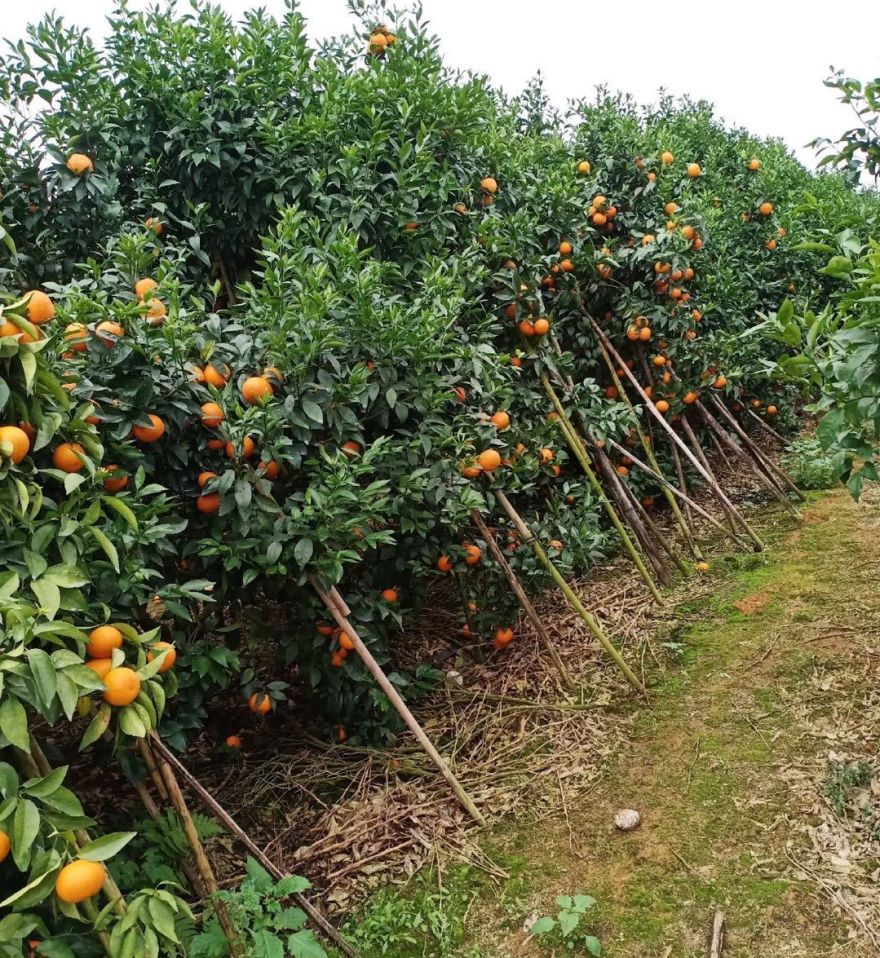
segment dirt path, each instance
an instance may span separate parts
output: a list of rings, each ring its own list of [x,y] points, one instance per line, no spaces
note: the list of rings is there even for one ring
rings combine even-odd
[[[880,705],[876,690],[880,682],[880,507],[877,502],[855,505],[844,492],[833,492],[806,508],[801,526],[780,536],[765,556],[740,558],[738,571],[718,574],[718,589],[711,597],[680,605],[670,617],[668,633],[657,638],[657,650],[671,659],[665,683],[654,695],[653,708],[637,714],[634,733],[599,786],[556,816],[531,825],[521,821],[495,830],[484,842],[485,849],[511,872],[510,882],[491,886],[469,869],[446,875],[440,896],[421,891],[408,901],[413,922],[427,925],[388,953],[439,958],[513,958],[570,953],[522,933],[525,918],[552,913],[555,895],[589,894],[598,901],[590,926],[610,958],[704,958],[708,924],[716,905],[724,910],[729,928],[724,958],[817,958],[831,954],[859,958],[880,953],[866,928],[880,916],[880,822],[867,806],[880,789],[876,742]],[[626,807],[641,811],[642,827],[627,836],[613,829],[614,811]],[[833,812],[825,788],[842,814]]]

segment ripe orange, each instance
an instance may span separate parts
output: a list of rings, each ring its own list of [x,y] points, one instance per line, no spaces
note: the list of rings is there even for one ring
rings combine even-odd
[[[578,163],[577,170],[580,175],[589,175],[592,168],[590,162],[583,160]]]
[[[240,737],[236,735],[230,735],[225,739],[224,743],[227,747],[235,749],[241,748],[242,743]]]
[[[563,272],[571,272],[574,270],[574,266],[570,259],[563,259],[559,264],[559,266]]]
[[[164,231],[164,224],[156,218],[150,217],[144,223],[146,228],[153,231],[156,236],[161,235]]]
[[[109,659],[113,650],[122,646],[123,638],[121,631],[113,626],[105,625],[93,629],[89,634],[89,642],[86,646],[86,654],[93,659]]]
[[[338,668],[342,668],[344,664],[344,660],[345,656],[342,651],[336,651],[331,657],[331,663],[334,667]]]
[[[704,561],[702,561],[697,563],[696,567],[699,573],[703,573],[708,572],[710,568],[709,563]]]
[[[684,276],[685,280],[691,280],[694,278],[695,272],[691,267],[687,267],[684,272]]]
[[[780,237],[781,238],[785,238],[787,235],[787,231],[784,227],[780,227],[777,229],[777,233]]]
[[[752,171],[758,171],[761,166],[761,162],[756,158],[754,158],[749,161],[748,165],[748,169]]]
[[[438,570],[444,573],[451,571],[453,564],[449,556],[443,556],[439,557],[436,563],[436,566]]]
[[[777,407],[774,405],[769,405],[766,410],[766,414],[769,416],[773,416],[777,414]]]
[[[573,253],[573,248],[572,244],[566,241],[562,241],[558,248],[560,255],[567,257]]]
[[[611,385],[605,388],[605,397],[610,400],[614,400],[618,398],[619,394],[617,387],[613,385]]]
[[[487,472],[494,472],[501,464],[501,455],[494,449],[486,449],[477,456],[476,460],[480,467]]]
[[[110,657],[104,658],[91,659],[85,662],[85,666],[91,669],[103,681],[107,674],[112,669],[112,661]]]
[[[681,232],[685,239],[689,240],[693,240],[695,236],[695,231],[693,227],[689,225],[686,225],[681,228]]]
[[[357,442],[351,441],[347,441],[342,444],[342,451],[349,459],[361,454],[362,449],[361,447]]]
[[[65,328],[64,337],[67,342],[67,348],[75,352],[82,352],[86,350],[87,346],[88,331],[85,325],[78,323],[71,323]]]
[[[500,411],[494,414],[489,420],[500,430],[506,429],[510,424],[510,417],[506,412]]]
[[[246,402],[253,405],[260,403],[263,399],[274,395],[274,388],[267,378],[262,376],[257,376],[246,379],[242,386],[242,395]]]
[[[592,220],[593,224],[597,226],[602,226],[606,225],[608,221],[606,215],[602,213],[598,212],[593,215]]]
[[[649,342],[652,336],[652,332],[650,328],[646,326],[642,328],[639,332],[639,339],[643,342]]]
[[[626,477],[629,473],[629,469],[625,466],[621,465],[616,467],[616,471],[619,476]]]
[[[539,452],[540,461],[542,465],[547,465],[551,463],[555,457],[555,454],[553,450],[547,447],[542,447]]]
[[[207,427],[212,428],[216,427],[226,419],[225,414],[221,407],[215,402],[202,403],[200,421]]]
[[[664,366],[666,363],[666,357],[661,355],[653,356],[653,365],[660,367]]]
[[[209,450],[215,451],[225,449],[226,444],[226,440],[221,438],[213,438],[209,439],[207,445]]]
[[[121,338],[124,334],[123,328],[117,323],[110,321],[106,321],[99,324],[96,328],[96,334],[101,341],[109,348],[113,348],[117,338]],[[101,335],[102,332],[109,335]]]
[[[765,246],[769,251],[775,250],[777,246],[777,241],[772,238],[765,241]]]
[[[33,290],[24,294],[30,297],[27,306],[27,315],[30,322],[36,326],[51,319],[55,316],[55,308],[53,303],[47,294],[39,290]]]
[[[481,188],[488,193],[493,194],[497,193],[498,185],[495,179],[491,177],[486,177],[481,182]]]
[[[204,514],[210,514],[215,513],[219,510],[220,504],[220,495],[217,493],[208,493],[198,497],[196,501],[197,507],[200,512]]]
[[[696,401],[699,395],[694,391],[690,391],[685,394],[682,400],[684,404],[688,404],[689,405]]]
[[[560,552],[563,551],[563,543],[559,540],[553,539],[548,542],[548,547],[555,549]]]
[[[464,543],[463,547],[466,553],[465,560],[466,565],[472,566],[480,562],[482,555],[480,548],[478,546]]]
[[[383,599],[387,602],[392,603],[396,603],[398,600],[398,594],[396,590],[390,588],[382,591],[381,595]]]
[[[700,310],[694,309],[691,314],[692,318],[695,322],[699,322],[702,318],[702,314]]]
[[[685,333],[686,338],[692,341],[696,339],[697,335],[695,330],[687,330]]]
[[[251,711],[258,714],[265,714],[269,712],[272,706],[270,698],[263,693],[255,693],[250,696],[248,704]]]
[[[648,172],[647,177],[649,181],[654,182],[656,181],[656,174],[652,171]]]
[[[53,454],[53,463],[56,468],[68,473],[78,473],[84,468],[84,464],[78,455],[85,455],[85,450],[79,443],[63,443],[56,448]]]
[[[549,320],[545,318],[540,318],[534,321],[533,328],[536,335],[544,335],[549,331],[550,325]]]
[[[95,896],[103,887],[106,877],[105,868],[101,863],[78,859],[64,866],[58,874],[55,885],[55,891],[58,898],[62,901],[75,904]]]
[[[762,404],[760,400],[758,399],[754,399],[751,404],[752,404],[753,408],[758,409],[760,408]]]
[[[512,629],[508,628],[504,629],[499,627],[496,631],[493,641],[493,647],[497,650],[501,650],[507,647],[514,639],[514,634]]]
[[[767,216],[772,215],[774,208],[770,202],[766,201],[759,206],[759,211],[762,215]]]
[[[270,366],[263,369],[263,376],[271,380],[275,380],[279,383],[283,383],[284,377],[278,368],[274,366]]]
[[[7,858],[11,848],[11,843],[6,831],[0,831],[0,864]]]
[[[521,357],[517,356],[512,356],[510,360],[510,364],[516,368],[522,368],[522,361]]]
[[[18,464],[27,454],[30,449],[30,440],[26,432],[21,428],[17,426],[4,426],[0,428],[0,443],[9,443],[11,447],[11,451],[8,455],[11,460],[14,464]]]
[[[671,216],[679,210],[679,206],[674,201],[670,201],[665,205],[664,210],[667,215]]]
[[[627,338],[631,341],[636,341],[640,338],[640,334],[639,329],[635,326],[630,326],[627,330]]]
[[[687,170],[688,176],[692,178],[696,178],[700,176],[702,172],[701,168],[699,164],[694,162],[687,165]]]
[[[220,364],[221,368],[218,370],[213,364],[209,364],[204,367],[204,378],[206,383],[213,386],[218,389],[222,389],[227,383],[230,372],[229,367],[224,364]]]
[[[120,492],[127,487],[129,480],[129,476],[121,476],[116,478],[108,477],[103,480],[103,487],[107,492],[112,493]],[[109,472],[115,471],[120,468],[114,464],[109,464],[103,468]]]
[[[78,176],[87,171],[90,173],[94,171],[94,165],[92,160],[86,155],[82,153],[72,153],[66,163],[68,170],[76,176]]]
[[[316,627],[319,634],[326,636],[331,636],[338,631],[338,628],[326,622],[317,622]]]
[[[134,292],[139,299],[143,299],[150,290],[157,288],[158,284],[153,278],[143,278],[138,280],[134,286]]]
[[[368,48],[369,54],[378,55],[384,52],[388,44],[387,38],[381,33],[375,33],[369,38]]]
[[[647,234],[641,238],[641,245],[645,246],[655,239],[655,234]],[[661,272],[658,268],[659,264],[655,264],[655,272]]]
[[[148,651],[147,656],[147,661],[152,662],[157,655],[166,649],[169,649],[159,668],[159,673],[164,673],[170,670],[175,663],[177,655],[176,649],[168,642],[161,641],[155,643],[152,648],[152,651]]]
[[[151,423],[150,427],[138,425],[133,426],[133,431],[135,438],[144,443],[151,443],[156,441],[161,438],[165,431],[165,425],[163,420],[158,416],[154,414],[146,414]]]
[[[125,667],[110,669],[104,679],[105,690],[103,698],[110,704],[116,706],[126,706],[135,700],[140,692],[141,680],[132,669]]]
[[[463,214],[467,212],[467,206],[463,203],[457,203],[454,207],[455,212],[460,213],[458,214]]]
[[[698,250],[702,248],[703,244],[702,238],[698,234],[694,239],[692,243],[692,247],[694,250]]]
[[[272,481],[280,474],[280,467],[279,463],[273,460],[266,462],[261,460],[258,464],[257,468],[263,471],[265,479]]]
[[[669,410],[669,403],[665,400],[660,400],[656,402],[655,407],[660,414],[666,414]]]
[[[164,302],[160,299],[154,297],[150,301],[145,315],[150,324],[155,327],[163,324],[167,313],[167,309]],[[148,305],[142,299],[139,305],[144,306]]]
[[[714,388],[719,389],[723,389],[727,384],[727,379],[723,376],[719,376],[712,384]]]
[[[255,443],[253,439],[249,437],[245,437],[241,442],[240,447],[240,454],[239,458],[246,459],[250,458],[253,454],[255,450]],[[231,459],[236,458],[236,444],[231,441],[226,443],[225,451],[227,458]]]
[[[467,397],[466,390],[460,386],[455,386],[453,391],[457,398],[461,402],[465,402]]]
[[[661,156],[661,160],[665,165],[669,165],[673,162],[674,158],[672,153],[666,150]]]
[[[530,321],[524,319],[519,322],[518,327],[521,334],[529,338],[535,335],[536,333],[535,325]]]

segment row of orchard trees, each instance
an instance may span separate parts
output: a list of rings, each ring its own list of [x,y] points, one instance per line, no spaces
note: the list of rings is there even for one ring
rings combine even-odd
[[[858,223],[871,202],[834,177],[810,175],[781,147],[723,127],[704,103],[664,103],[649,111],[604,93],[558,117],[535,89],[509,102],[482,79],[450,73],[416,15],[362,8],[363,29],[316,52],[308,46],[296,11],[277,21],[252,14],[236,27],[213,7],[197,6],[192,14],[116,12],[104,50],[58,20],[44,20],[4,63],[0,222],[7,242],[0,352],[0,501],[5,543],[0,551],[0,746],[0,848],[18,922],[0,946],[16,956],[29,938],[53,941],[96,912],[91,894],[69,902],[57,882],[71,861],[99,862],[121,849],[124,834],[91,849],[83,831],[93,827],[57,770],[43,774],[32,737],[63,721],[83,724],[85,747],[120,750],[155,727],[178,748],[204,719],[211,697],[235,693],[257,713],[284,704],[293,668],[338,734],[381,739],[397,729],[388,706],[309,586],[310,573],[342,587],[360,634],[380,664],[390,661],[386,638],[423,599],[430,580],[453,571],[464,586],[469,641],[515,655],[516,603],[469,520],[474,510],[486,516],[528,592],[544,586],[547,571],[493,504],[490,481],[507,491],[562,569],[582,571],[619,544],[596,490],[571,454],[546,385],[552,379],[565,410],[637,500],[650,510],[660,491],[624,454],[647,419],[644,398],[605,365],[595,330],[610,337],[659,414],[709,445],[705,424],[688,411],[702,393],[717,396],[747,425],[752,411],[793,429],[796,391],[763,372],[776,347],[741,334],[788,295],[804,307],[828,297],[816,252],[798,248],[812,224],[796,212],[807,191]],[[103,946],[173,953],[164,908],[106,915]],[[268,600],[281,610],[271,632],[259,616],[242,639],[235,623]],[[405,694],[417,694],[433,675],[428,669],[391,679]],[[677,474],[671,446],[655,431],[654,453],[665,476]],[[181,921],[185,909],[167,890],[157,894]],[[387,15],[397,42],[375,40]],[[92,893],[104,867],[80,888]]]

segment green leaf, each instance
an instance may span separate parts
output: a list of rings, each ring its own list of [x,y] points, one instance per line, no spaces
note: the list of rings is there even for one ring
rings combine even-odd
[[[83,751],[102,736],[109,726],[112,714],[112,708],[107,702],[100,706],[97,713],[84,734],[79,747],[79,751]]]
[[[247,860],[246,868],[247,880],[251,882],[255,888],[261,891],[266,891],[273,887],[274,881],[272,877],[256,860],[249,856]]]
[[[118,553],[116,548],[104,533],[95,526],[89,526],[89,531],[99,544],[109,559],[114,569],[117,573],[120,571]]]
[[[143,738],[147,733],[147,728],[135,709],[131,706],[125,706],[118,711],[118,721],[120,729],[126,734],[136,738]]]
[[[251,933],[252,946],[254,958],[285,958],[283,942],[278,937],[263,929]]]
[[[157,898],[152,898],[149,902],[148,910],[154,928],[165,938],[179,944],[175,928],[175,915],[173,909],[165,902]]]
[[[584,944],[590,955],[595,956],[595,958],[601,958],[602,952],[602,946],[600,940],[596,937],[588,934],[584,939]]]
[[[8,697],[0,705],[0,730],[10,743],[30,754],[30,747],[27,720],[25,709],[16,698]]]
[[[534,923],[530,930],[530,934],[535,935],[547,934],[555,928],[556,924],[555,920],[549,916],[544,916]]]
[[[9,598],[19,591],[20,587],[20,580],[18,575],[12,571],[7,571],[0,574],[0,598]]]
[[[20,350],[18,356],[24,373],[26,389],[29,394],[31,392],[35,375],[37,370],[37,364],[36,355],[32,352],[28,350]]]
[[[301,567],[305,567],[311,558],[313,553],[313,543],[311,539],[306,537],[299,540],[296,545],[294,551],[294,558]]]
[[[323,412],[320,406],[314,402],[309,400],[303,400],[302,405],[302,409],[306,416],[316,424],[323,424]]]
[[[53,770],[45,777],[31,784],[24,787],[24,791],[29,797],[39,799],[52,795],[62,784],[67,773],[69,766],[63,766]]]
[[[32,581],[30,585],[39,602],[41,614],[50,620],[54,619],[61,604],[61,594],[57,585],[52,581],[48,579],[41,579],[36,581]]]
[[[326,958],[326,953],[311,930],[304,929],[295,933],[287,938],[287,947],[291,958]]]
[[[121,499],[111,496],[102,496],[101,501],[125,519],[125,520],[134,531],[138,531],[138,523],[134,514],[127,504]]]
[[[40,649],[29,649],[26,654],[39,696],[46,707],[50,706],[55,696],[57,685],[54,663],[46,652]]]
[[[21,799],[18,804],[13,821],[13,828],[11,837],[14,862],[20,871],[26,871],[31,859],[31,854],[34,842],[40,830],[41,817],[37,807],[31,800]]]
[[[114,856],[136,836],[137,832],[118,832],[105,835],[81,847],[77,857],[94,862],[102,862]]]
[[[43,580],[52,582],[62,588],[78,588],[88,584],[90,580],[88,574],[78,566],[64,563],[52,566],[47,569],[43,576]]]

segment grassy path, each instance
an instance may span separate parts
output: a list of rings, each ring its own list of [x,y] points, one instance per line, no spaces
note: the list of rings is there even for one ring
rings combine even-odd
[[[383,893],[367,912],[359,933],[367,958],[377,954],[379,935],[393,925],[397,938],[387,954],[444,958],[515,958],[570,953],[523,934],[524,918],[552,911],[555,895],[589,894],[598,900],[591,924],[609,958],[696,958],[707,955],[706,930],[715,905],[726,911],[729,930],[725,958],[814,958],[836,954],[854,958],[876,954],[866,937],[847,940],[854,921],[835,907],[828,893],[796,871],[791,860],[807,840],[811,794],[821,804],[829,746],[815,722],[853,707],[877,684],[879,658],[872,657],[871,643],[880,644],[880,507],[853,503],[843,491],[813,501],[798,528],[781,533],[766,556],[741,558],[738,569],[719,573],[715,595],[678,607],[668,620],[668,634],[659,637],[675,660],[650,709],[638,714],[633,735],[599,787],[563,814],[536,824],[520,821],[494,830],[484,841],[485,849],[511,872],[511,880],[498,886],[469,868],[448,870],[439,885],[435,877],[415,882],[404,895]],[[643,826],[628,836],[613,830],[613,814],[622,806],[640,810]]]

